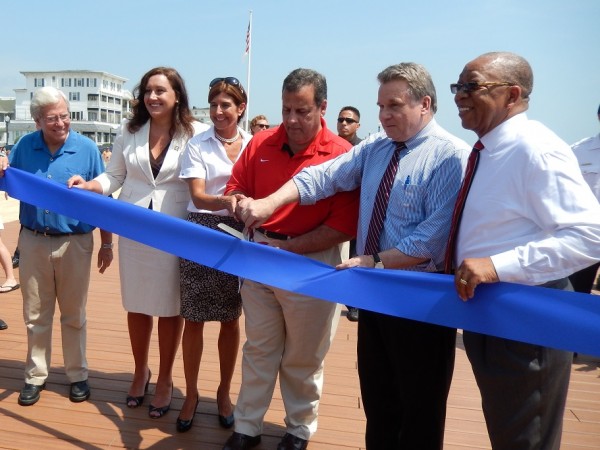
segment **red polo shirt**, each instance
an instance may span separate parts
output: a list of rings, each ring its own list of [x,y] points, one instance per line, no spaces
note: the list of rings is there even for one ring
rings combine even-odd
[[[252,139],[233,168],[231,177],[226,187],[226,192],[239,191],[250,197],[257,199],[263,198],[274,192],[305,167],[320,164],[348,151],[351,146],[347,141],[339,137],[327,129],[325,121],[321,119],[322,128],[306,149],[292,156],[283,146],[288,143],[287,134],[283,125],[256,134]],[[296,202],[278,209],[262,226],[267,230],[293,236],[302,235],[323,224],[348,235],[355,236],[358,218],[359,191],[343,192],[322,200],[313,205],[300,205]]]

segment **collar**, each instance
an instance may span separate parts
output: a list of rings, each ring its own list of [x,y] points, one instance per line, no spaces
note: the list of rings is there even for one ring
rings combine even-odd
[[[325,119],[321,116],[320,120],[321,124],[321,129],[314,137],[305,149],[293,156],[311,156],[317,153],[324,154],[331,154],[331,149],[328,144],[331,142],[333,134],[328,129]],[[284,126],[282,123],[278,128],[276,134],[278,146],[282,151],[291,152],[289,149],[289,144],[287,134]]]

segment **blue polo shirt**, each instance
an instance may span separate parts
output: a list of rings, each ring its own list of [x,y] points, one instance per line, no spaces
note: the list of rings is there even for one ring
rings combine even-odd
[[[79,174],[88,181],[105,171],[99,150],[92,140],[71,130],[65,143],[53,156],[43,140],[42,130],[33,133],[23,136],[12,150],[9,159],[11,166],[64,185],[71,176]],[[21,202],[19,220],[24,227],[40,231],[52,233],[86,233],[92,231],[95,227],[75,219],[46,210],[27,203]]]

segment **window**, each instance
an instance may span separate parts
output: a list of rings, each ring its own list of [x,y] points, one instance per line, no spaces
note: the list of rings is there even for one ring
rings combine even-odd
[[[80,101],[80,92],[69,92],[69,101]]]
[[[97,121],[98,119],[98,113],[96,112],[88,111],[88,120],[91,121]]]
[[[34,87],[44,87],[45,85],[44,80],[45,82],[44,78],[34,78]]]

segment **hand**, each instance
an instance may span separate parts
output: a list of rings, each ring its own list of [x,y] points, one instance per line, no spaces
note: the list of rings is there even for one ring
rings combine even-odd
[[[249,198],[245,198],[237,203],[236,210],[236,216],[239,220],[244,222],[246,228],[258,228],[272,215],[275,209],[273,202],[267,198],[256,200]]]
[[[8,157],[4,154],[0,154],[0,177],[3,177],[4,175],[5,170],[9,167],[9,162]]]
[[[86,189],[86,181],[79,175],[74,175],[67,180],[67,187],[70,188],[75,187],[83,189]]]
[[[455,272],[455,284],[458,295],[464,301],[473,298],[477,285],[484,283],[491,283],[500,282],[491,258],[487,257],[485,258],[468,258],[464,260]]]
[[[375,264],[374,260],[372,255],[360,255],[355,257],[348,259],[339,264],[335,267],[337,271],[338,270],[356,267],[361,267],[374,268]]]
[[[97,266],[101,274],[103,274],[107,268],[111,265],[113,258],[113,250],[109,248],[102,248],[98,251],[98,255]]]

